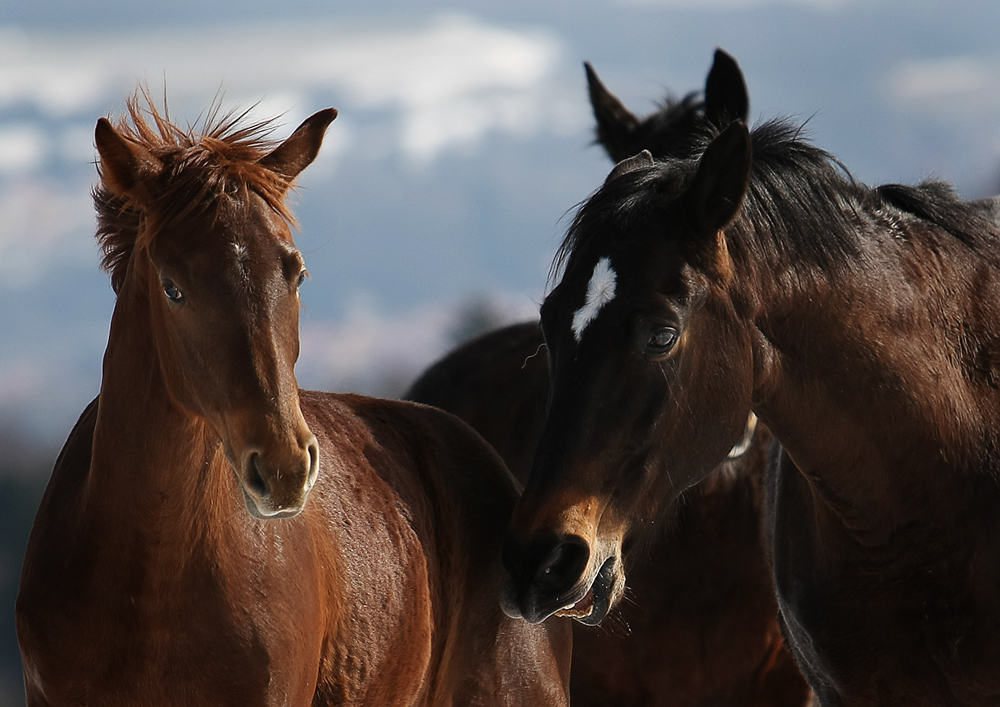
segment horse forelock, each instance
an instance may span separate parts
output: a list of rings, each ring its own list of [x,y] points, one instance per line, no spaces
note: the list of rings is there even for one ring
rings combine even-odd
[[[705,101],[701,91],[692,91],[680,99],[668,94],[659,104],[657,110],[640,119],[640,130],[666,138],[671,138],[671,142],[676,142],[675,149],[687,144],[699,125],[708,122],[705,112]]]
[[[102,267],[110,272],[113,288],[117,292],[122,283],[129,258],[139,239],[153,235],[141,226],[144,216],[154,209],[162,226],[206,211],[218,218],[225,203],[246,203],[250,192],[257,194],[270,208],[290,225],[296,224],[284,198],[291,184],[287,179],[259,163],[278,143],[268,137],[275,126],[273,120],[246,123],[247,113],[230,112],[219,115],[218,105],[210,109],[200,125],[182,129],[170,121],[166,109],[161,113],[143,89],[127,101],[127,114],[117,121],[116,129],[122,137],[141,146],[163,164],[163,170],[149,187],[152,203],[141,203],[137,198],[117,195],[109,189],[99,168],[100,181],[92,193],[98,221],[97,236],[103,252]]]
[[[647,217],[657,200],[668,198],[670,193],[677,193],[693,174],[694,162],[673,159],[658,159],[646,166],[639,162],[631,169],[609,179],[587,199],[580,204],[562,242],[556,252],[549,276],[551,282],[557,280],[584,251],[595,250],[606,256],[616,244],[625,243],[629,236],[629,230],[639,220]]]

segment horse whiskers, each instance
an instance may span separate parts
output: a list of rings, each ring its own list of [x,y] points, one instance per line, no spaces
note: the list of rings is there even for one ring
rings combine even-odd
[[[547,345],[544,341],[536,348],[535,352],[525,358],[522,364],[521,368],[522,370],[528,365],[528,361],[538,356],[542,349],[547,347]]]

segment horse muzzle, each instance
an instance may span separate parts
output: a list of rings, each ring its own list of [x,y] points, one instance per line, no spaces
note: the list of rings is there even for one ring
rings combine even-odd
[[[239,478],[246,506],[250,514],[260,519],[290,518],[301,512],[318,474],[318,444],[311,432],[297,448],[284,454],[270,453],[255,449],[245,450],[241,457]]]
[[[508,581],[501,593],[500,603],[503,612],[512,618],[522,618],[531,623],[538,623],[553,615],[566,616],[588,625],[595,625],[601,622],[624,592],[624,575],[618,554],[596,554],[582,537],[575,535],[551,535],[528,545],[520,545],[508,537],[503,550],[503,561],[508,573]]]

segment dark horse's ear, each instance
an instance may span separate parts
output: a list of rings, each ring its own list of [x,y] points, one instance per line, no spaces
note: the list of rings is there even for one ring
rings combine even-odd
[[[696,174],[683,197],[700,233],[713,235],[728,225],[740,210],[748,185],[752,156],[750,137],[746,124],[741,121],[734,121],[717,137],[711,142],[700,159]]]
[[[610,156],[617,161],[626,155],[631,154],[630,143],[633,134],[640,124],[639,119],[622,104],[623,103],[605,87],[588,61],[584,63],[586,73],[590,100],[596,123],[597,140],[605,149]]]
[[[641,152],[631,157],[625,159],[616,164],[605,180],[606,184],[623,175],[639,169],[654,167],[655,162],[649,150],[642,150]]]
[[[148,196],[148,183],[162,172],[164,166],[154,155],[140,145],[120,135],[107,118],[102,117],[98,120],[95,130],[95,142],[100,159],[99,170],[104,186],[118,197],[136,199],[140,200]]]
[[[284,177],[289,183],[314,160],[319,151],[327,128],[337,116],[337,109],[327,108],[316,113],[305,120],[288,138],[272,151],[259,160],[259,164]]]
[[[749,97],[742,71],[734,58],[721,49],[716,49],[713,64],[706,80],[705,94],[705,107],[706,117],[715,125],[722,128],[734,120],[747,121],[749,113]]]

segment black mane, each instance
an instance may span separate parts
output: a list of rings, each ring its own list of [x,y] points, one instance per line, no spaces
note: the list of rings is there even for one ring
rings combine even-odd
[[[788,261],[809,263],[827,269],[842,267],[858,256],[862,240],[875,231],[880,217],[895,225],[914,218],[934,225],[970,247],[976,247],[980,233],[997,231],[997,225],[979,209],[972,208],[945,182],[927,181],[915,186],[890,184],[872,188],[856,181],[842,162],[802,138],[802,127],[782,120],[763,123],[751,132],[753,159],[747,195],[740,213],[727,230],[729,246],[735,256],[747,256],[750,247],[769,262]],[[553,272],[566,265],[581,248],[602,238],[628,239],[629,227],[681,192],[694,176],[700,154],[719,132],[712,125],[703,125],[695,141],[699,155],[690,158],[657,160],[652,167],[639,167],[605,183],[579,208],[553,263]],[[824,224],[819,236],[816,223]]]
[[[641,146],[657,156],[672,155],[694,156],[697,143],[691,137],[707,127],[706,104],[701,92],[693,91],[679,99],[669,95],[662,101],[656,111],[641,118],[629,136],[628,145]],[[599,121],[595,129],[595,144],[616,143],[616,136],[605,134],[603,125]]]

